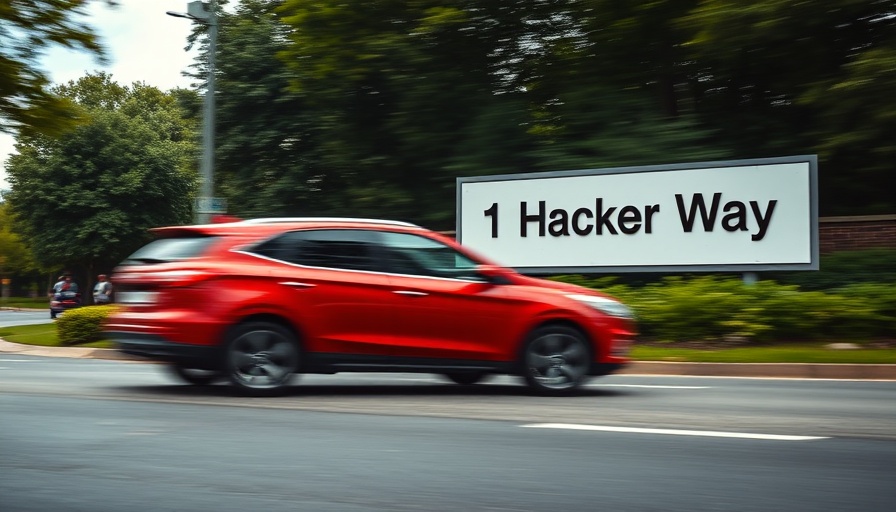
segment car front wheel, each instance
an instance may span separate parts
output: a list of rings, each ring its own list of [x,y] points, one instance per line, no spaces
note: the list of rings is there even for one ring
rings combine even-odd
[[[278,324],[270,322],[248,322],[237,326],[230,334],[226,348],[224,369],[230,382],[245,394],[257,396],[273,395],[282,392],[288,384],[294,372],[299,368],[300,352],[298,342],[290,330]]]
[[[591,360],[589,344],[583,335],[576,329],[562,325],[547,325],[534,330],[528,338],[523,353],[524,377],[531,389],[540,394],[549,395],[567,394],[578,387],[586,380]]]

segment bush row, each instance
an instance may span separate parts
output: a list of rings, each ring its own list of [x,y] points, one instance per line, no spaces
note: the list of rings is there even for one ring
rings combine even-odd
[[[797,285],[802,290],[824,291],[833,290],[859,283],[896,283],[896,248],[873,248],[820,255],[820,271],[782,271],[761,273],[759,277],[780,283]],[[688,278],[698,277],[706,274],[682,273],[636,273],[614,275],[617,283],[638,287],[660,282],[665,278],[673,275]],[[739,279],[742,273],[716,273],[712,275]]]
[[[765,274],[765,277],[781,283],[798,285],[803,290],[833,290],[860,283],[896,283],[896,248],[875,248],[862,250],[844,251],[820,256],[820,271],[777,272]]]
[[[779,341],[896,339],[896,283],[857,283],[826,291],[803,291],[798,285],[782,284],[768,280],[747,285],[737,278],[714,276],[686,277],[670,277],[639,287],[623,284],[611,277],[557,276],[556,280],[598,289],[622,300],[635,310],[643,339],[664,342],[698,341],[742,342],[747,341],[772,342]],[[116,305],[84,307],[68,311],[57,320],[59,341],[65,345],[82,344],[100,340],[102,336],[102,323]]]
[[[83,344],[102,340],[102,325],[105,319],[116,309],[116,305],[103,305],[101,306],[87,306],[67,311],[57,319],[56,323],[59,342],[63,345],[72,345]]]
[[[825,291],[803,291],[797,285],[783,284],[768,280],[747,285],[737,278],[712,276],[690,277],[670,277],[639,287],[619,283],[613,278],[589,278],[581,276],[557,276],[556,280],[598,289],[622,300],[635,310],[643,340],[666,342],[699,341],[737,342],[750,341],[766,342],[816,340],[863,340],[896,338],[896,286],[892,283],[860,283]]]

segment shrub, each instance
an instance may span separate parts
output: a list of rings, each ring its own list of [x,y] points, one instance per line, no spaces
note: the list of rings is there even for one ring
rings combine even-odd
[[[59,342],[63,345],[72,345],[83,344],[102,340],[102,325],[106,318],[116,309],[116,305],[103,305],[101,306],[88,306],[66,311],[64,315],[60,316],[56,322]]]
[[[783,284],[797,285],[801,290],[814,291],[828,291],[859,283],[896,283],[896,248],[874,248],[840,252],[820,255],[820,269],[816,271],[780,271],[759,273],[760,278]],[[699,273],[670,273],[641,273],[574,275],[555,276],[551,279],[596,288],[601,288],[609,283],[626,285],[638,288],[653,284],[659,284],[672,277],[680,278],[688,281],[707,276]],[[741,273],[713,273],[716,278],[740,280]]]
[[[761,277],[772,279],[778,282],[797,285],[803,290],[831,290],[858,283],[880,283],[885,282],[896,283],[896,248],[876,248],[850,251],[842,251],[820,256],[820,269],[816,272],[806,271],[763,273]]]
[[[896,285],[885,283],[862,283],[845,286],[834,290],[836,294],[844,297],[861,299],[869,302],[874,305],[874,316],[869,322],[873,335],[890,338],[896,338]]]
[[[607,278],[591,279],[580,276],[560,276],[555,280],[597,288],[626,302],[636,312],[642,339],[665,342],[706,341],[792,341],[816,339],[865,339],[896,334],[896,288],[885,284],[862,284],[839,288],[836,292],[802,291],[798,286],[765,281],[747,285],[737,278],[715,276],[685,277],[668,277],[640,288],[632,288]]]

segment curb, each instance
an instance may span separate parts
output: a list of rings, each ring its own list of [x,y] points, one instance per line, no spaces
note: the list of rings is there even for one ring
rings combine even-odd
[[[121,360],[139,360],[138,358],[129,356],[114,349],[103,349],[84,347],[51,347],[20,344],[6,341],[0,338],[0,354],[13,354],[52,357],[96,359]]]
[[[693,376],[776,378],[859,380],[896,380],[896,364],[825,364],[803,363],[704,363],[641,361],[634,361],[616,374],[638,375]],[[50,347],[34,346],[8,342],[0,338],[0,354],[14,354],[38,356],[148,362],[152,361],[122,353],[115,349],[90,348],[86,347]]]
[[[896,364],[830,364],[808,363],[720,363],[635,361],[617,373],[622,374],[653,375],[710,376],[816,379],[863,380],[896,380]]]

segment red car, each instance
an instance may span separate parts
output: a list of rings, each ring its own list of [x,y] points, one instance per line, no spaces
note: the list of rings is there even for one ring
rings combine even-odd
[[[282,391],[294,373],[379,372],[422,372],[442,374],[458,384],[471,385],[491,374],[521,375],[532,389],[542,394],[564,394],[576,388],[590,375],[606,375],[624,366],[636,330],[632,313],[623,303],[591,289],[528,277],[493,264],[445,236],[408,223],[367,219],[273,218],[205,225],[154,228],[157,238],[122,262],[113,276],[119,310],[108,319],[104,332],[125,353],[162,361],[183,380],[199,385],[225,377],[240,390],[254,396]]]

